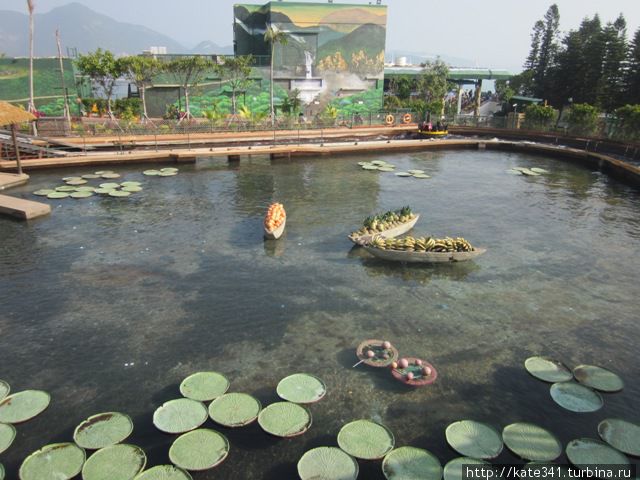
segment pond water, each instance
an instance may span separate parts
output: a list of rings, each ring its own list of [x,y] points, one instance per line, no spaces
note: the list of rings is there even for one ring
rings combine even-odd
[[[90,414],[120,410],[134,418],[135,431],[128,441],[146,449],[150,465],[166,463],[173,436],[160,433],[152,425],[153,411],[165,401],[179,397],[178,383],[194,371],[222,371],[231,381],[231,391],[252,393],[265,405],[277,400],[275,388],[280,379],[296,371],[319,375],[329,387],[327,397],[310,408],[315,422],[306,435],[285,441],[268,436],[256,425],[232,431],[206,423],[229,436],[231,455],[218,469],[193,474],[194,479],[296,479],[296,462],[308,448],[334,444],[341,425],[364,417],[382,422],[394,432],[397,446],[411,445],[431,450],[443,464],[458,455],[446,445],[444,430],[450,422],[467,418],[487,422],[499,429],[514,421],[530,421],[551,429],[565,444],[574,437],[597,437],[596,425],[604,418],[617,417],[640,423],[638,349],[638,281],[640,277],[640,192],[580,166],[543,157],[493,152],[451,152],[311,158],[272,162],[257,156],[231,167],[221,160],[201,159],[194,165],[181,166],[178,177],[143,177],[144,166],[112,167],[126,179],[143,181],[144,190],[131,197],[51,200],[53,215],[28,224],[0,218],[0,375],[14,390],[44,389],[53,395],[48,411],[19,427],[16,442],[0,459],[8,468],[8,478],[16,478],[21,459],[44,444],[71,440],[74,427]],[[463,237],[489,251],[472,262],[449,265],[409,266],[383,263],[354,247],[346,237],[370,214],[406,205],[423,215],[412,233]],[[550,355],[573,367],[582,363],[600,365],[618,372],[627,384],[621,393],[605,394],[605,407],[596,413],[580,414],[565,411],[551,400],[548,385],[529,376],[522,364],[531,355]],[[403,355],[427,358],[439,371],[438,381],[430,387],[412,390],[396,382],[387,370],[353,367],[357,343],[366,338],[389,339]],[[288,214],[286,237],[276,242],[262,240],[262,219],[268,204],[282,201]],[[32,191],[61,184],[62,176],[91,173],[96,167],[34,173],[29,185],[10,192],[33,200]],[[422,180],[360,170],[357,161],[383,159],[402,169],[423,169],[433,178]],[[504,171],[515,166],[545,168],[551,173],[537,177],[511,176]],[[362,479],[381,480],[380,462],[360,462]],[[497,461],[508,463],[519,461],[505,449]]]

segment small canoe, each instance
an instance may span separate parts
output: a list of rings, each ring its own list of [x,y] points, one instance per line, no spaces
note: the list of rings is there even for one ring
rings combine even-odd
[[[265,238],[270,239],[279,239],[282,235],[284,233],[286,222],[286,216],[281,224],[281,225],[273,230],[267,230],[267,228],[263,226],[264,230],[264,234]]]
[[[407,357],[408,363],[409,363],[408,367],[404,369],[400,368],[392,369],[391,373],[395,379],[407,385],[414,387],[419,387],[432,384],[436,380],[438,375],[436,369],[429,363],[421,359],[421,366],[416,363],[417,358],[411,357]],[[425,375],[423,372],[423,367],[429,367],[430,371],[429,375]],[[413,373],[413,378],[410,380],[406,377],[409,372]]]
[[[367,234],[356,237],[349,236],[349,239],[356,244],[363,246],[369,244],[375,235],[379,235],[385,238],[394,238],[401,235],[405,234],[413,228],[420,217],[420,214],[416,214],[415,217],[407,222],[401,224],[394,227],[393,228],[372,234]]]
[[[391,261],[411,263],[442,263],[468,261],[486,252],[486,248],[476,248],[472,251],[466,252],[415,252],[392,250],[384,250],[364,245],[365,250],[378,258]]]
[[[398,359],[399,354],[397,349],[392,344],[388,350],[383,347],[384,340],[369,339],[360,343],[356,351],[356,356],[365,364],[374,367],[386,367]],[[371,358],[366,354],[370,349],[376,354]]]
[[[440,138],[444,137],[448,135],[448,130],[442,131],[432,131],[418,130],[419,134],[427,137],[436,138]]]

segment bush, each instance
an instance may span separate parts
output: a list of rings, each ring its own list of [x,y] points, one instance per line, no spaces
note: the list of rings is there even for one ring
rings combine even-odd
[[[557,116],[556,111],[551,106],[547,106],[531,104],[525,108],[525,122],[526,128],[539,129],[545,129],[549,127]]]
[[[615,111],[619,124],[619,129],[616,136],[618,136],[626,140],[640,140],[640,105],[628,105],[619,108]]]
[[[598,112],[597,108],[588,104],[573,104],[567,116],[568,131],[573,134],[588,135],[593,134],[596,130],[599,112]]]

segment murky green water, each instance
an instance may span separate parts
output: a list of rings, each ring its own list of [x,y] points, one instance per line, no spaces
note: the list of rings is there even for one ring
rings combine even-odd
[[[194,474],[194,479],[296,479],[296,461],[309,447],[334,444],[339,427],[351,420],[365,417],[384,422],[395,434],[397,444],[429,448],[444,463],[457,455],[445,444],[444,429],[452,421],[469,418],[488,422],[500,429],[512,421],[533,421],[552,430],[565,442],[577,437],[597,437],[596,425],[605,417],[620,417],[639,423],[638,302],[640,271],[640,192],[579,166],[541,157],[491,152],[452,152],[379,156],[403,169],[422,168],[434,178],[424,181],[362,171],[355,164],[364,157],[305,159],[272,164],[265,158],[244,159],[237,167],[212,159],[181,167],[178,177],[142,177],[143,167],[114,168],[130,180],[142,180],[145,190],[128,199],[100,198],[52,201],[53,215],[27,224],[0,218],[0,376],[17,391],[34,387],[52,392],[52,405],[42,416],[19,427],[14,445],[0,457],[13,479],[24,456],[47,443],[71,440],[73,428],[88,415],[105,411],[124,411],[135,419],[135,431],[129,441],[146,449],[150,465],[167,462],[172,437],[154,430],[152,412],[165,401],[179,396],[178,383],[193,371],[217,370],[231,378],[231,390],[255,394],[265,405],[276,400],[275,385],[285,375],[302,371],[319,375],[330,388],[327,397],[311,407],[315,424],[305,436],[281,441],[264,434],[257,425],[237,430],[222,429],[233,446],[228,460],[216,470]],[[368,214],[405,205],[423,214],[413,233],[463,237],[490,250],[474,262],[434,266],[401,266],[378,262],[351,244],[346,236]],[[582,363],[600,364],[619,373],[627,383],[623,393],[605,395],[605,407],[594,415],[565,412],[550,399],[548,385],[531,378],[522,367],[525,357],[538,354],[554,356],[572,366]],[[428,358],[441,374],[435,386],[409,391],[386,372],[354,365],[356,345],[364,338],[390,339],[404,354]],[[288,214],[286,238],[266,243],[261,234],[262,215],[271,201],[283,202]],[[29,198],[32,190],[59,184],[59,177],[92,172],[95,167],[34,174],[29,186],[11,192]],[[504,171],[515,166],[540,166],[553,172],[541,177],[511,176]],[[381,479],[380,462],[361,462],[361,479]],[[514,463],[517,459],[505,450],[497,460]]]

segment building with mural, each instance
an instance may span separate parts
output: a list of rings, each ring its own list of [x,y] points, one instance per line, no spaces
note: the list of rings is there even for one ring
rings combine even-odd
[[[387,10],[386,6],[378,5],[285,2],[278,1],[262,5],[248,4],[238,4],[234,6],[234,49],[236,55],[271,56],[271,45],[263,38],[268,24],[285,34],[286,42],[274,44],[274,85],[279,97],[283,95],[297,95],[301,102],[307,115],[312,115],[326,108],[334,107],[342,114],[352,114],[358,111],[375,111],[382,107]],[[265,71],[265,82],[269,82],[269,72]]]

